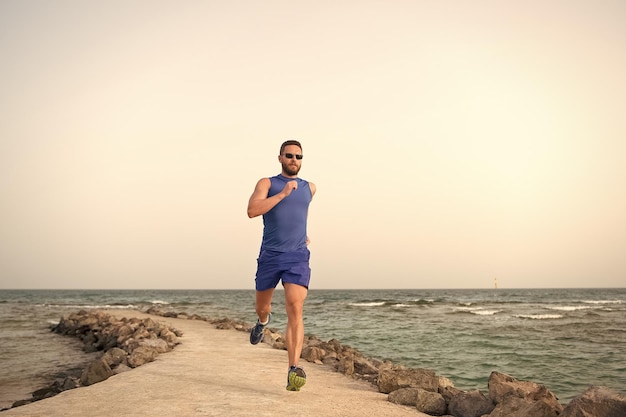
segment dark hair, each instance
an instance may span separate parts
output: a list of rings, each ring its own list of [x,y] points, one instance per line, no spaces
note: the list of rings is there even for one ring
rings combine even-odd
[[[298,146],[302,151],[302,147],[299,141],[295,140],[286,140],[281,146],[279,155],[282,155],[285,147],[290,145],[294,145]]]

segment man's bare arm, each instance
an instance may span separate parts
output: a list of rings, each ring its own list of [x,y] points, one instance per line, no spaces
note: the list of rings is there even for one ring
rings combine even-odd
[[[268,195],[271,184],[270,178],[262,178],[257,184],[248,204],[247,212],[249,219],[266,213],[270,210],[297,188],[297,181],[289,181],[285,186],[282,191],[270,197]]]

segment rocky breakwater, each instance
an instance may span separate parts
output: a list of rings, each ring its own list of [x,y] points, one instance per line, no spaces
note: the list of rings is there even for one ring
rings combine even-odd
[[[118,318],[100,311],[92,311],[82,310],[62,318],[58,324],[52,327],[52,331],[59,334],[77,337],[83,342],[83,351],[88,352],[103,352],[100,356],[91,362],[80,372],[74,375],[68,375],[49,386],[38,390],[32,393],[32,398],[18,401],[12,405],[15,407],[53,396],[65,390],[91,385],[105,380],[114,375],[142,365],[155,360],[158,355],[172,350],[179,342],[178,338],[182,336],[182,332],[163,323],[159,323],[151,318]]]
[[[431,370],[418,368],[409,368],[384,361],[365,357],[357,350],[334,339],[326,341],[313,336],[305,338],[301,357],[308,362],[326,365],[345,375],[370,382],[382,393],[388,394],[388,400],[399,405],[414,407],[417,411],[434,416],[461,417],[626,417],[626,395],[601,387],[591,387],[566,405],[561,404],[556,396],[546,386],[528,381],[520,381],[509,375],[495,371],[489,375],[487,393],[477,390],[466,391],[455,388],[453,382]],[[233,329],[249,332],[253,325],[244,322],[227,319],[213,320],[190,316],[185,313],[163,312],[154,307],[148,313],[173,317],[205,320],[213,324],[219,329]],[[286,349],[283,334],[272,328],[266,328],[263,342],[277,349]]]

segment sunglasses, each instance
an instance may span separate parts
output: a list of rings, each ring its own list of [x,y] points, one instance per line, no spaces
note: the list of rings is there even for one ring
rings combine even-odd
[[[301,160],[303,157],[303,155],[302,154],[298,154],[286,153],[284,155],[285,158],[290,159],[294,158],[294,156],[297,160]]]

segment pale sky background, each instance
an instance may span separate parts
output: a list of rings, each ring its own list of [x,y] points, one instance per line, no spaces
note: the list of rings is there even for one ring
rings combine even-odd
[[[258,179],[279,173],[278,152],[283,139],[301,139],[305,157],[300,175],[318,186],[309,214],[313,274],[311,288],[491,288],[495,276],[501,288],[538,287],[626,287],[626,3],[622,1],[415,1],[43,1],[1,0],[0,13],[0,288],[163,288],[252,289],[262,230],[262,218],[247,219],[245,207]]]

